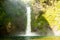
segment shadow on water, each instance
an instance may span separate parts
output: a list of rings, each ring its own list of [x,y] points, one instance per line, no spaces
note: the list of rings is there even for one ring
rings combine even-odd
[[[22,2],[20,1],[22,0],[16,0],[18,1],[14,0],[0,0],[0,5],[1,3],[0,8],[0,36],[7,35],[13,35],[22,34],[20,33],[24,34],[25,32],[27,22],[26,15],[26,8],[24,3]]]
[[[20,36],[11,36],[13,37],[9,36],[11,37],[0,37],[0,40],[26,40],[26,37]]]

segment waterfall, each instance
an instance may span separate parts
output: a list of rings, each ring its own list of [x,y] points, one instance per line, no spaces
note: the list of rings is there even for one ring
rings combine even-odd
[[[29,1],[31,0],[26,1],[28,0],[25,0],[26,4],[25,2],[27,11],[26,13],[27,17],[27,23],[26,30],[25,34],[18,34],[21,36],[39,36],[35,33],[31,32],[31,7],[29,5]]]
[[[27,22],[26,33],[24,36],[40,36],[35,33],[31,32],[31,10],[30,6],[26,6],[27,11],[26,15],[27,13]]]
[[[31,33],[31,8],[28,6],[26,6],[27,12],[27,23],[26,34],[28,37]]]

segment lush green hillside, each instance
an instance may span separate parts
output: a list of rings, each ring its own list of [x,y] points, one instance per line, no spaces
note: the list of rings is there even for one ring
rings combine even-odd
[[[32,13],[31,14],[32,14],[32,30],[35,30],[35,31],[39,29],[40,31],[43,31],[42,28],[44,29],[44,27],[47,27],[48,24],[48,27],[50,27],[52,29],[52,32],[60,30],[60,21],[59,20],[60,20],[60,5],[59,4],[60,4],[60,0],[34,0],[33,2],[31,2],[32,5],[31,6],[32,7]],[[47,28],[46,28],[46,31],[47,31]],[[47,23],[47,24],[46,24]],[[41,27],[42,27],[42,28]],[[35,28],[35,29],[34,28]],[[40,29],[39,28],[40,28]],[[49,29],[49,28],[48,28]],[[56,28],[56,29],[55,29]]]

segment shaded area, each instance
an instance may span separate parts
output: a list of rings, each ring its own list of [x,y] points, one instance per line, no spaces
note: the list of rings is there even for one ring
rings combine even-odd
[[[27,22],[26,15],[26,8],[24,3],[19,0],[18,1],[14,0],[0,0],[0,5],[1,3],[0,8],[0,36],[2,36],[7,35],[5,36],[10,35],[16,35],[21,33],[25,33],[26,25],[26,20]]]
[[[0,40],[26,40],[26,37],[20,36],[15,36],[11,37],[12,36],[8,37],[0,37]]]

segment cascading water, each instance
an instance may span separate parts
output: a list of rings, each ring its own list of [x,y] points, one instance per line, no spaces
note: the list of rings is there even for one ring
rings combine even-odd
[[[27,11],[26,15],[27,13],[27,23],[26,34],[23,36],[39,36],[35,33],[32,33],[31,30],[31,9],[29,5],[26,6]]]
[[[30,15],[31,11],[31,10],[29,6],[26,6],[27,12],[27,23],[26,34],[27,36],[31,34],[31,13]]]
[[[24,36],[39,36],[35,33],[32,33],[31,30],[31,8],[28,3],[29,3],[30,0],[26,0],[26,5],[27,13],[26,11],[27,17],[27,23],[26,32]]]
[[[26,8],[27,12],[26,10],[27,19],[27,23],[26,30],[25,34],[23,33],[16,35],[19,36],[39,36],[35,33],[31,32],[31,8],[28,3],[29,3],[30,0],[26,0],[25,5],[26,3]],[[15,1],[19,1],[20,0],[15,0]],[[22,1],[24,0],[21,0]]]

